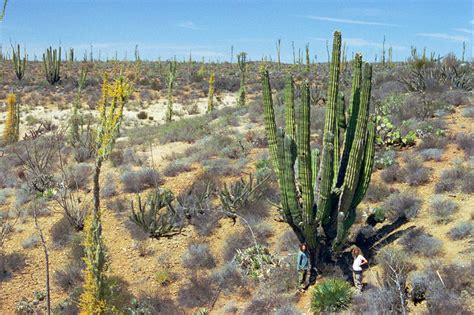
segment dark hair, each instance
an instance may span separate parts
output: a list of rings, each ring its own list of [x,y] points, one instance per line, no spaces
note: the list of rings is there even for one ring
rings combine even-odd
[[[359,247],[355,246],[351,251],[353,258],[355,258],[362,253],[361,252],[361,251]]]
[[[305,246],[305,251],[307,248],[307,244],[306,243],[301,243],[299,246],[299,248],[302,252],[303,250],[303,246]]]

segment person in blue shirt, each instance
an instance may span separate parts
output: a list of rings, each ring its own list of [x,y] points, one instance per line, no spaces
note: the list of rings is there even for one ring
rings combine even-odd
[[[299,251],[297,261],[297,269],[300,288],[299,291],[302,292],[306,291],[308,287],[308,282],[310,274],[310,262],[309,255],[306,244],[300,244],[299,249]]]

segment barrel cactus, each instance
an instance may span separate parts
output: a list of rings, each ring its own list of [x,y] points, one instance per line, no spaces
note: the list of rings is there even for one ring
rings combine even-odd
[[[347,113],[344,104],[344,96],[339,90],[339,79],[341,56],[341,34],[335,31],[330,71],[322,150],[310,148],[310,93],[309,84],[306,80],[301,86],[301,104],[295,116],[293,84],[291,77],[287,81],[285,102],[286,122],[284,130],[276,127],[268,69],[263,68],[261,72],[263,91],[264,118],[272,163],[278,176],[281,198],[281,205],[285,219],[301,241],[307,244],[310,251],[313,266],[318,253],[334,254],[340,251],[349,230],[355,219],[357,206],[362,200],[369,185],[373,163],[375,126],[369,118],[369,105],[370,101],[372,68],[367,62],[362,67],[362,57],[359,53],[354,57],[352,87]]]

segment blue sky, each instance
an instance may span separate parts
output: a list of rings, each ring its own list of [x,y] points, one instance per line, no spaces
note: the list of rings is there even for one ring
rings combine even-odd
[[[312,56],[317,55],[319,61],[327,61],[326,40],[331,40],[333,30],[340,30],[350,52],[363,52],[365,59],[373,60],[376,54],[380,55],[384,34],[386,38],[386,47],[393,46],[394,59],[405,59],[410,53],[410,45],[443,55],[452,51],[460,56],[463,42],[466,42],[466,58],[472,58],[472,46],[474,22],[472,1],[468,0],[338,0],[326,1],[282,0],[155,0],[9,0],[5,19],[0,24],[0,34],[3,47],[9,47],[9,41],[25,45],[31,59],[35,54],[39,57],[47,46],[60,44],[64,47],[74,47],[79,58],[93,45],[94,56],[113,57],[117,50],[119,58],[123,58],[126,52],[129,59],[133,59],[134,47],[138,45],[142,59],[166,59],[176,56],[180,59],[188,56],[191,50],[194,59],[230,60],[230,45],[234,45],[234,52],[246,51],[253,60],[259,59],[264,55],[276,58],[275,42],[280,37],[282,41],[282,60],[292,61],[292,40],[297,50],[309,43]]]

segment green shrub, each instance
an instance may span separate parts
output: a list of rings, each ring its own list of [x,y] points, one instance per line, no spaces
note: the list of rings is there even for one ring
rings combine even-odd
[[[339,279],[329,279],[315,286],[312,292],[311,303],[311,307],[312,311],[316,313],[321,312],[335,312],[346,308],[350,305],[353,293],[351,285],[347,282],[343,280]]]

